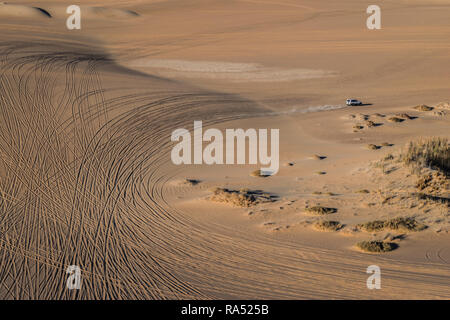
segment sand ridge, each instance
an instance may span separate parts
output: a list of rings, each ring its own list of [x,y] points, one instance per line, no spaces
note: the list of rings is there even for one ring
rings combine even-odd
[[[52,18],[51,14],[46,10],[42,8],[23,5],[12,4],[4,2],[0,2],[0,16],[7,17],[21,18],[30,19],[34,18],[38,19],[47,18]]]
[[[196,78],[205,79],[226,80],[236,82],[280,82],[311,79],[334,76],[334,72],[322,70],[300,69],[292,69],[270,68],[254,63],[241,63],[202,61],[164,60],[152,59],[154,60],[140,60],[132,61],[128,64],[130,67],[149,70],[148,72],[159,74],[167,77],[182,78]]]

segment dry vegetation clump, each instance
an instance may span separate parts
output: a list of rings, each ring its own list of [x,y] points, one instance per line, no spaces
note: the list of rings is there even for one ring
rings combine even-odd
[[[191,179],[187,178],[181,183],[183,184],[193,186],[198,184],[202,181],[195,179]]]
[[[318,215],[326,215],[338,212],[336,208],[332,208],[320,206],[312,206],[314,207],[309,207],[305,208],[305,210],[306,212]]]
[[[374,144],[368,144],[367,147],[369,150],[376,150],[380,148],[380,147]]]
[[[213,195],[209,198],[213,201],[227,203],[235,206],[244,207],[249,207],[261,203],[268,202],[274,202],[276,197],[268,193],[264,193],[258,190],[253,191],[246,189],[236,190],[232,190],[224,188],[215,188],[213,191]]]
[[[399,217],[388,220],[378,220],[372,221],[357,225],[357,227],[369,232],[377,232],[386,229],[404,231],[421,231],[427,228],[425,225],[416,221],[413,217]]]
[[[410,120],[417,118],[412,116],[411,116],[405,113],[399,113],[401,114],[396,114],[396,118],[397,117]]]
[[[257,170],[256,170],[250,173],[251,176],[256,177],[260,177],[265,178],[270,176],[270,174],[265,173],[261,170],[259,169]]]
[[[413,108],[417,110],[420,111],[431,111],[435,108],[425,105],[419,105]]]
[[[394,230],[409,231],[421,231],[427,228],[424,224],[417,222],[414,218],[410,217],[399,217],[397,218],[391,219],[385,222],[385,227],[388,229]]]
[[[359,124],[357,124],[353,126],[353,129],[358,130],[360,130],[364,128],[365,127]]]
[[[444,138],[434,137],[435,138],[424,139],[409,143],[406,150],[402,153],[400,159],[407,165],[412,168],[412,171],[417,174],[419,178],[415,186],[419,192],[413,194],[417,199],[425,201],[425,204],[436,204],[450,207],[450,144],[448,139]]]
[[[443,110],[439,110],[441,111],[434,111],[433,114],[439,116],[443,116],[447,114],[447,111]]]
[[[323,220],[321,221],[319,221],[314,224],[314,228],[324,231],[337,231],[339,230],[344,226],[337,221],[333,221]]]
[[[449,109],[450,111],[450,103],[448,102],[440,102],[442,103],[438,103],[435,107],[435,108],[444,109]]]
[[[322,160],[326,158],[326,156],[321,156],[316,154],[311,157],[311,158],[315,160]]]
[[[370,191],[366,189],[362,189],[355,192],[357,193],[361,193],[366,194],[370,193]]]
[[[385,227],[385,221],[377,220],[373,221],[372,221],[357,225],[357,227],[369,232],[374,232],[383,230]]]
[[[368,120],[364,123],[366,123],[367,127],[369,127],[369,128],[377,126],[378,125],[374,122],[370,120]]]
[[[432,183],[433,177],[432,179],[432,175],[425,175],[421,177],[420,177],[418,181],[416,183],[416,188],[420,190],[423,190],[429,187],[430,183]]]
[[[391,251],[397,248],[399,246],[396,244],[391,242],[387,242],[379,240],[373,240],[369,241],[362,241],[356,244],[357,247],[366,252],[376,253],[387,252]]]
[[[393,116],[395,117],[391,117],[387,120],[391,122],[398,123],[402,122],[405,120],[402,118],[397,117]]]
[[[361,114],[361,113],[357,115],[356,118],[357,120],[364,121],[369,120],[370,116],[365,114]]]
[[[450,192],[450,179],[444,174],[438,171],[435,171],[430,173],[422,175],[416,183],[416,187],[419,191],[431,193],[440,193],[441,191],[446,192]]]
[[[403,153],[401,158],[405,164],[412,167],[416,171],[420,172],[422,168],[431,168],[441,172],[447,176],[450,175],[450,143],[447,138],[433,137],[435,138],[424,139],[417,141],[410,142],[406,149]]]
[[[382,170],[383,174],[389,174],[397,170],[398,168],[393,161],[395,159],[394,155],[390,154],[387,154],[380,160],[374,163],[373,164],[374,167]]]
[[[430,202],[435,204],[439,204],[446,205],[449,209],[450,207],[450,198],[445,196],[438,196],[429,194],[421,193],[413,193],[412,195],[416,197],[420,200],[424,200],[426,202]]]

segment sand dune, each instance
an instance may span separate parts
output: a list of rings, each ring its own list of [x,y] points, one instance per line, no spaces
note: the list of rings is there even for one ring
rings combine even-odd
[[[382,32],[368,33],[364,26],[365,6],[356,0],[331,3],[325,0],[279,1],[116,1],[93,3],[83,0],[86,16],[79,31],[65,29],[65,6],[47,1],[20,5],[0,4],[2,36],[0,52],[0,299],[369,299],[450,299],[450,221],[446,178],[433,170],[420,177],[399,159],[408,142],[425,136],[449,138],[448,87],[448,4],[431,5],[423,1],[385,2]],[[174,166],[170,160],[172,130],[191,127],[194,120],[202,120],[205,128],[280,128],[280,170],[276,175],[264,178],[251,176],[257,166]],[[377,254],[362,252],[355,246],[364,240],[392,243],[395,250]],[[374,263],[382,269],[382,290],[366,289],[366,268]],[[82,290],[66,290],[67,266],[78,265],[82,273]],[[349,107],[343,105],[347,97],[358,98],[372,105]],[[27,4],[38,5],[52,14],[52,19]],[[427,112],[413,108],[424,104],[434,107]],[[414,228],[413,220],[427,228]],[[215,201],[211,201],[212,190],[217,190]],[[388,121],[395,116],[403,121]]]
[[[24,270],[37,270],[33,277],[37,280],[29,283],[16,293],[6,290],[1,292],[3,298],[19,297],[24,298],[102,298],[183,298],[203,295],[193,287],[180,281],[175,274],[184,253],[188,254],[188,246],[197,247],[201,242],[187,243],[177,236],[191,231],[179,215],[173,215],[164,203],[164,194],[157,190],[162,187],[167,173],[156,174],[170,150],[166,140],[174,123],[181,126],[196,119],[203,106],[216,109],[216,117],[205,123],[227,120],[243,117],[254,108],[253,104],[232,96],[204,91],[199,92],[155,78],[141,78],[141,90],[123,88],[123,94],[119,96],[117,90],[109,97],[108,89],[102,86],[99,70],[112,64],[102,52],[72,53],[73,48],[65,48],[60,44],[41,44],[31,47],[22,43],[10,43],[2,45],[2,54],[8,54],[8,62],[2,65],[1,91],[2,111],[2,164],[4,175],[2,179],[2,227],[3,232],[2,249],[9,254],[2,258],[2,288],[14,287],[26,280]],[[83,293],[73,295],[65,290],[64,269],[71,264],[81,264],[86,278]],[[16,103],[8,109],[5,103],[14,99]],[[48,76],[48,70],[60,75],[55,78]],[[138,212],[143,208],[149,210],[144,217]],[[34,288],[40,288],[41,295],[35,296]],[[34,68],[36,63],[42,64],[41,71]],[[22,54],[20,48],[25,45],[27,54]],[[53,86],[57,78],[61,81],[57,87]],[[22,265],[25,269],[17,270],[15,265]],[[166,267],[163,260],[172,261]],[[56,97],[49,93],[58,90]],[[142,279],[135,283],[134,276]],[[15,166],[17,159],[22,164]],[[170,117],[164,121],[164,114]]]

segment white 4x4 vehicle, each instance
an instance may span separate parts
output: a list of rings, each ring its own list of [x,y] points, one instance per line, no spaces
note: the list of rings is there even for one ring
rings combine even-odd
[[[346,105],[351,106],[362,105],[362,102],[358,100],[354,99],[347,99],[346,101]]]

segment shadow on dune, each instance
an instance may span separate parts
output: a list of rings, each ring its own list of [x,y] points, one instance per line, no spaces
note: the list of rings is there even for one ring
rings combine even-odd
[[[185,274],[194,274],[199,283],[215,282],[220,275],[205,270],[215,270],[216,262],[235,255],[233,247],[221,248],[220,257],[210,260],[212,249],[221,245],[221,239],[210,239],[207,232],[197,229],[192,221],[171,207],[165,198],[165,184],[174,174],[170,167],[171,133],[177,128],[191,126],[194,120],[202,120],[205,126],[250,117],[261,109],[258,105],[234,95],[213,92],[126,69],[116,64],[111,57],[100,48],[56,42],[8,42],[0,44],[0,178],[0,190],[8,193],[8,198],[0,197],[0,256],[0,298],[75,299],[111,298],[116,299],[208,298],[208,294],[186,279]],[[65,287],[66,266],[80,265],[83,275],[83,290],[68,291]],[[198,269],[199,260],[204,267]]]
[[[42,8],[36,7],[32,7],[35,9],[39,11],[45,15],[50,18],[52,18],[52,15],[46,10]]]

